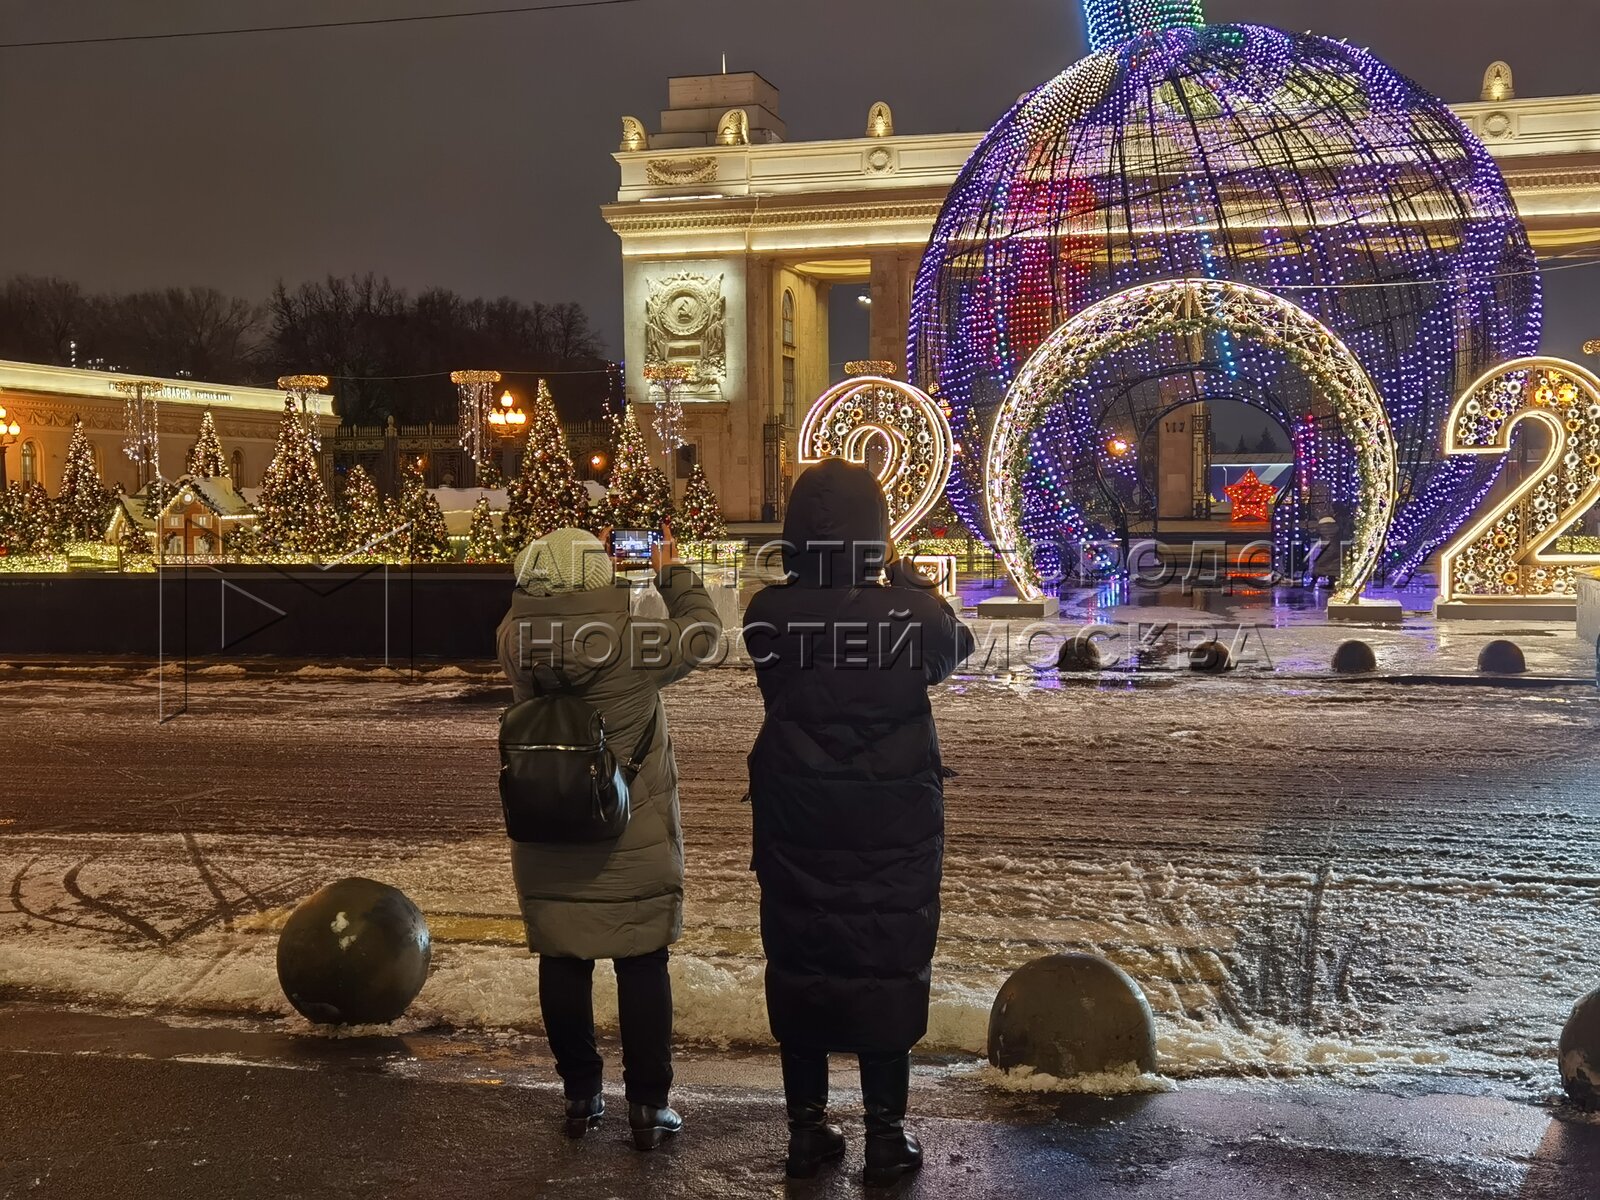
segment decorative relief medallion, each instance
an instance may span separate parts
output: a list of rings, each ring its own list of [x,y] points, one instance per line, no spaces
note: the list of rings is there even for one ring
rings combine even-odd
[[[685,160],[665,159],[651,159],[646,162],[646,175],[649,183],[660,186],[675,186],[715,182],[718,177],[718,162],[714,156],[703,156]]]
[[[893,173],[897,166],[896,156],[893,150],[886,146],[878,146],[867,152],[865,156],[865,172],[870,175],[883,175]]]
[[[1502,110],[1496,110],[1486,115],[1483,120],[1483,134],[1486,140],[1505,140],[1516,137],[1518,131],[1516,121],[1512,114]]]
[[[693,367],[695,380],[702,384],[719,384],[726,376],[726,324],[727,306],[723,291],[724,275],[712,277],[684,271],[668,278],[651,282],[646,300],[646,367],[680,364]]]

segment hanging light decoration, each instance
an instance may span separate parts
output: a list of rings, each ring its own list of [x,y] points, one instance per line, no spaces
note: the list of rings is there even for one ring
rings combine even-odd
[[[300,410],[314,454],[322,449],[316,409],[317,401],[323,399],[330,384],[330,377],[319,374],[297,374],[280,377],[276,385],[288,394],[289,398]]]
[[[163,383],[145,380],[115,380],[111,387],[125,397],[124,422],[124,452],[137,466],[140,486],[160,478],[159,453],[159,398],[166,388]]]
[[[476,464],[482,464],[490,452],[491,425],[495,391],[502,379],[501,372],[490,370],[462,370],[453,372],[450,377],[458,392],[459,400],[459,443]]]
[[[656,400],[653,427],[668,463],[668,480],[674,477],[673,465],[676,450],[686,444],[684,433],[684,408],[677,394],[680,388],[694,380],[696,371],[691,364],[664,362],[647,365],[643,373],[645,378],[660,394],[660,398]]]

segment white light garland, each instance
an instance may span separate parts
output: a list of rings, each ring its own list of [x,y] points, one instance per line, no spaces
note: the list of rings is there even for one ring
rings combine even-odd
[[[493,370],[460,370],[451,373],[451,381],[457,388],[459,400],[459,443],[477,465],[482,465],[497,449],[491,436],[490,425],[495,409],[494,394],[502,378],[501,372]]]
[[[1353,547],[1331,600],[1337,604],[1355,604],[1375,573],[1396,507],[1396,450],[1383,401],[1358,359],[1334,333],[1298,306],[1266,291],[1240,284],[1206,280],[1170,280],[1129,289],[1091,306],[1056,329],[1024,366],[999,408],[985,462],[985,503],[996,550],[1021,596],[1031,600],[1044,596],[1031,545],[1022,532],[1023,502],[1022,477],[1028,466],[1030,436],[1046,410],[1088,379],[1095,365],[1109,355],[1164,335],[1191,336],[1220,331],[1255,340],[1286,355],[1329,397],[1356,452],[1361,487]]]
[[[1483,600],[1572,604],[1579,570],[1600,565],[1600,555],[1550,552],[1556,540],[1600,502],[1600,378],[1580,365],[1556,358],[1534,357],[1509,362],[1482,376],[1455,402],[1446,431],[1445,452],[1450,455],[1506,455],[1511,451],[1513,429],[1524,420],[1544,425],[1551,443],[1539,468],[1463,532],[1441,555],[1440,602]]]
[[[931,396],[911,385],[877,374],[849,379],[826,392],[808,412],[799,435],[799,460],[809,466],[837,456],[864,465],[868,446],[876,439],[887,447],[878,478],[887,498],[893,539],[902,539],[932,510],[943,494],[954,466],[955,448],[947,413]]]

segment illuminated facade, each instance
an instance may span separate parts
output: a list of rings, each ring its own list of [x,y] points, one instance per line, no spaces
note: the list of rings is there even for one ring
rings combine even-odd
[[[652,360],[694,365],[699,380],[683,392],[686,439],[700,456],[731,520],[750,521],[778,513],[797,459],[800,424],[811,402],[842,375],[828,351],[828,294],[844,285],[871,295],[870,357],[904,365],[916,275],[947,197],[985,134],[897,135],[888,105],[873,105],[859,137],[803,143],[786,142],[776,89],[756,75],[728,75],[674,79],[658,133],[633,117],[623,122],[618,198],[602,210],[620,240],[623,266],[628,397],[648,404],[653,394],[643,372]],[[1503,67],[1486,78],[1483,100],[1454,108],[1499,164],[1535,252],[1544,257],[1600,250],[1600,96],[1518,99]],[[744,122],[724,119],[734,108],[747,113]]]
[[[22,427],[16,444],[3,450],[8,482],[38,482],[54,493],[58,488],[75,417],[82,417],[102,481],[131,493],[138,490],[138,465],[126,455],[127,399],[124,377],[106,372],[0,361],[0,406]],[[211,411],[234,481],[241,487],[258,486],[273,455],[285,400],[283,391],[212,384],[188,380],[152,379],[160,462],[167,479],[182,475],[188,451],[198,437],[202,416]],[[329,396],[312,400],[320,428],[331,430],[336,423]]]

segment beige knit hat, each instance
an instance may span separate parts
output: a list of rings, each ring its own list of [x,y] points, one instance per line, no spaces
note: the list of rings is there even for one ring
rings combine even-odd
[[[604,544],[589,531],[572,528],[562,528],[530,543],[518,557],[515,564],[517,587],[534,594],[541,594],[597,590],[612,586],[614,582],[614,563]]]

